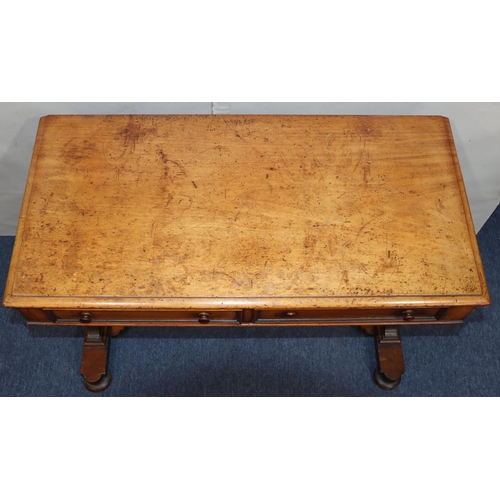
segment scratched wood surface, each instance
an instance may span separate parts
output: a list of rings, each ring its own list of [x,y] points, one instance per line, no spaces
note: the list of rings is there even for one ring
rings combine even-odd
[[[331,116],[135,115],[131,116],[51,116],[41,119],[5,295],[5,305],[52,307],[93,306],[173,307],[212,303],[221,307],[332,306],[372,307],[387,304],[487,304],[488,294],[448,120],[442,117]]]

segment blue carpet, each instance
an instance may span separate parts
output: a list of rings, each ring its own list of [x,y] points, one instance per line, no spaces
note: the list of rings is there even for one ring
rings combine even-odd
[[[0,396],[248,396],[500,396],[500,337],[497,326],[500,318],[500,274],[496,271],[500,255],[500,206],[480,231],[478,238],[493,306],[474,310],[463,325],[408,326],[401,329],[406,369],[401,385],[393,391],[383,391],[374,384],[372,376],[376,361],[374,340],[353,327],[320,327],[224,329],[174,328],[130,328],[112,340],[109,364],[113,379],[109,389],[96,395],[84,389],[79,371],[81,357],[83,328],[66,327],[27,327],[23,318],[17,311],[0,307]],[[14,238],[0,236],[0,291],[4,289]]]

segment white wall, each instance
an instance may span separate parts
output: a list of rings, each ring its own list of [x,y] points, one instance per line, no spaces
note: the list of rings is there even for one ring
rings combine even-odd
[[[237,113],[252,114],[261,113],[294,114],[425,114],[446,116],[450,119],[476,229],[478,231],[500,202],[500,103],[212,103],[0,103],[0,235],[14,235],[21,204],[39,118],[49,114],[100,114],[104,113],[117,114],[152,113],[168,114],[175,113],[193,113],[208,114]]]

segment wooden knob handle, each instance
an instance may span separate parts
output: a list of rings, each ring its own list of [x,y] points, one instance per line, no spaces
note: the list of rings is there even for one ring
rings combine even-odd
[[[288,317],[292,317],[297,315],[297,312],[293,311],[288,311],[284,314]]]
[[[206,324],[210,322],[210,313],[202,312],[198,314],[198,319],[199,323]]]
[[[92,318],[92,317],[91,313],[87,312],[83,312],[81,313],[80,314],[80,322],[83,323],[90,323]]]
[[[415,314],[413,310],[407,310],[403,311],[403,319],[406,321],[411,321],[415,319]]]

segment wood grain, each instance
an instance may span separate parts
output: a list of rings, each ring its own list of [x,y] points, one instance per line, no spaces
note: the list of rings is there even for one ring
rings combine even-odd
[[[158,115],[102,116],[47,116],[41,120],[29,176],[4,301],[6,307],[43,308],[221,308],[351,308],[476,306],[490,303],[472,221],[448,120],[437,116],[357,116]]]

